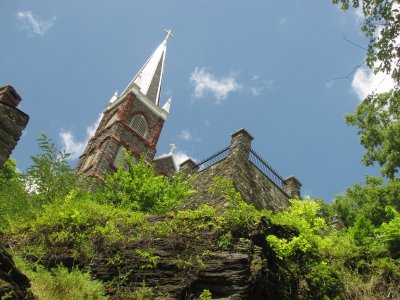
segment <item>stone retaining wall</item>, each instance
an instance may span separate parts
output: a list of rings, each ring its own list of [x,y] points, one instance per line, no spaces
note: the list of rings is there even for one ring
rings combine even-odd
[[[283,187],[282,189],[275,184],[248,159],[251,146],[252,137],[244,128],[232,134],[232,141],[230,147],[230,152],[227,157],[204,170],[200,171],[196,169],[196,165],[193,161],[188,160],[181,164],[180,169],[190,175],[197,177],[192,186],[197,192],[184,204],[184,208],[195,208],[203,204],[207,204],[224,209],[228,203],[222,199],[216,199],[208,190],[213,183],[216,176],[231,180],[234,186],[241,194],[245,201],[252,204],[258,209],[281,210],[287,208],[290,204],[288,200],[291,198],[300,197],[300,190],[301,184],[296,178],[292,176],[283,181]]]

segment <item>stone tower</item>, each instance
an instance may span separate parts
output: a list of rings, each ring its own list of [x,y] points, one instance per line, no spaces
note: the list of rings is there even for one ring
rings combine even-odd
[[[157,144],[162,128],[168,116],[171,103],[171,98],[167,100],[163,107],[159,107],[160,101],[160,94],[163,76],[164,64],[168,39],[172,32],[167,30],[167,35],[160,45],[156,49],[137,74],[119,96],[116,92],[107,105],[105,109],[100,123],[94,135],[89,141],[84,152],[79,160],[77,168],[78,172],[103,179],[105,174],[115,171],[123,155],[123,147],[137,157],[143,155],[146,161],[153,162]]]

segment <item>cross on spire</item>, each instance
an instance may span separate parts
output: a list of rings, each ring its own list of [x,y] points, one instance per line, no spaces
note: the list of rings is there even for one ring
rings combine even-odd
[[[174,152],[176,148],[176,145],[174,144],[170,144],[170,151],[169,155],[173,155]]]
[[[167,34],[166,38],[165,36],[165,41],[167,41],[169,37],[170,36],[174,37],[174,35],[173,35],[171,30],[170,29],[166,30],[168,29],[164,29],[164,30]]]

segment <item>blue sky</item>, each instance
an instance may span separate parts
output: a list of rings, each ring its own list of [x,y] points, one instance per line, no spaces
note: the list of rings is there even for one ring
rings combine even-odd
[[[331,80],[326,79],[346,76],[365,59],[365,51],[346,41],[344,37],[364,47],[368,44],[359,31],[361,17],[357,11],[344,13],[327,1],[314,0],[272,1],[253,0],[185,1],[150,0],[146,1],[118,0],[114,1],[74,0],[9,1],[4,0],[0,10],[0,85],[12,84],[23,99],[19,108],[30,115],[30,122],[13,154],[21,171],[31,164],[29,156],[37,153],[36,140],[40,131],[46,132],[61,148],[65,148],[76,157],[80,154],[102,111],[115,90],[122,91],[165,36],[164,28],[172,29],[175,37],[169,40],[161,99],[161,105],[169,96],[173,97],[171,113],[163,129],[157,150],[158,155],[169,152],[169,144],[175,143],[177,159],[191,157],[199,161],[230,144],[230,134],[244,126],[254,137],[253,148],[284,177],[295,175],[303,184],[302,194],[320,198],[329,201],[355,183],[363,181],[366,174],[377,175],[377,169],[364,167],[359,162],[364,151],[359,145],[356,129],[345,125],[344,114],[353,112],[369,89],[383,89],[387,83],[362,67],[345,79]]]

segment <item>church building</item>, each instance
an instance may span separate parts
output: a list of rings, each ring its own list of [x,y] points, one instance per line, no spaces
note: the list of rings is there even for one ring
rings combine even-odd
[[[177,170],[173,156],[173,144],[169,154],[155,158],[156,148],[163,126],[169,114],[171,103],[171,97],[166,101],[164,105],[160,107],[160,93],[162,84],[167,44],[168,38],[172,35],[171,31],[167,31],[167,35],[136,75],[120,95],[115,93],[105,108],[101,121],[94,135],[89,141],[84,152],[80,158],[77,168],[78,172],[104,180],[105,174],[114,172],[124,157],[124,148],[132,154],[134,160],[143,155],[146,162],[154,164],[156,173],[171,178]],[[301,182],[293,175],[285,179],[281,176],[252,149],[251,144],[253,137],[243,128],[232,134],[231,145],[212,156],[198,163],[189,159],[180,165],[180,171],[188,176],[197,175],[192,187],[197,191],[184,205],[184,208],[195,208],[205,203],[217,207],[226,207],[226,201],[216,198],[209,194],[209,188],[213,183],[216,176],[230,180],[246,202],[251,203],[258,209],[282,210],[290,205],[289,199],[300,197]]]
[[[94,135],[89,141],[84,152],[80,158],[77,167],[78,172],[85,173],[90,176],[96,177],[102,180],[106,173],[111,173],[116,170],[124,155],[123,149],[128,150],[136,158],[143,156],[145,161],[155,164],[157,174],[170,176],[177,170],[171,153],[155,159],[156,147],[163,126],[169,114],[171,103],[171,97],[160,107],[160,97],[168,38],[173,35],[169,29],[165,38],[120,95],[116,92],[110,100],[105,109],[100,123]]]

